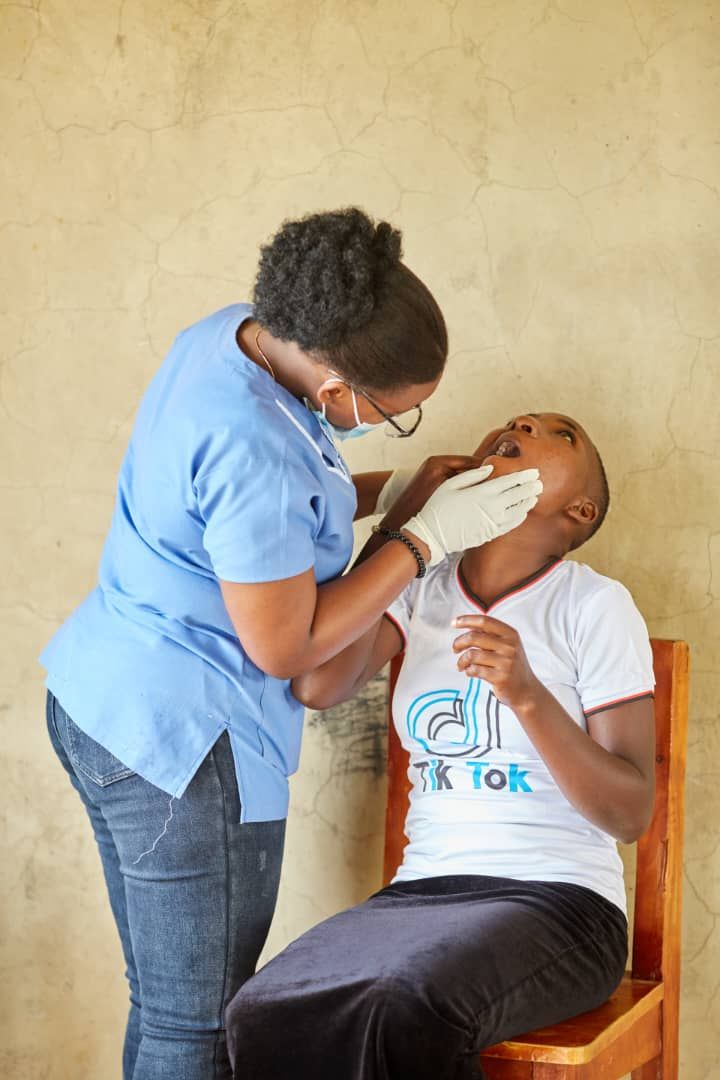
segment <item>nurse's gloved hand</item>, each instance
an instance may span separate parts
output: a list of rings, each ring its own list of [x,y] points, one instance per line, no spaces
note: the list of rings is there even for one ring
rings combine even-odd
[[[374,513],[387,515],[386,525],[392,528],[397,528],[423,508],[431,496],[444,482],[460,473],[475,469],[482,464],[482,459],[468,455],[448,454],[430,456],[417,469],[399,468],[392,473],[379,493]]]
[[[459,474],[444,482],[432,495],[422,509],[403,526],[403,530],[423,541],[430,550],[430,566],[439,563],[448,555],[482,545],[522,524],[530,510],[536,505],[543,486],[537,469],[530,469],[487,480],[494,468],[491,464]]]

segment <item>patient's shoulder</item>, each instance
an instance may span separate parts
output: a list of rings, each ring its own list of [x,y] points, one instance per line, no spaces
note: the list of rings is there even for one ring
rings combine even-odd
[[[567,589],[572,592],[574,599],[581,604],[592,601],[598,604],[629,603],[634,604],[634,599],[629,589],[621,581],[600,573],[585,563],[577,562],[573,560],[565,560]]]
[[[573,559],[566,559],[565,563],[570,577],[575,585],[591,591],[609,587],[615,587],[626,588],[623,584],[616,579],[599,572],[587,564]]]

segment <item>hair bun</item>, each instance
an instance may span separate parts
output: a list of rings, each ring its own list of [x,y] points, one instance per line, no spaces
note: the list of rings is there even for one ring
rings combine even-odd
[[[388,273],[400,264],[402,233],[384,221],[377,224],[357,206],[314,214],[286,223],[262,250],[255,290],[256,316],[276,335],[286,340],[294,340],[304,348],[327,349],[338,345],[369,322],[382,295]]]
[[[402,254],[402,233],[386,221],[382,221],[375,227],[374,247],[379,269],[393,266],[400,262]]]

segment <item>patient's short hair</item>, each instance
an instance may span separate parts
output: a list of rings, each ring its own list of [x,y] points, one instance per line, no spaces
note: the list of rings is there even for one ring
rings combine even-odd
[[[595,473],[593,488],[590,493],[598,507],[598,516],[588,529],[586,534],[580,537],[571,550],[576,550],[591,539],[600,529],[606,518],[610,504],[610,494],[609,485],[605,468],[602,458],[596,446],[591,441],[590,445],[595,459]]]

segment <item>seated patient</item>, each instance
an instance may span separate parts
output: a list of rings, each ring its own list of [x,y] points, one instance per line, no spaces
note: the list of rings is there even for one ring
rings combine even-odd
[[[653,669],[647,630],[625,587],[564,556],[584,543],[600,527],[608,506],[607,482],[598,452],[578,423],[550,413],[519,417],[484,439],[475,455],[493,464],[496,475],[537,466],[544,484],[543,495],[522,526],[490,543],[444,561],[411,584],[377,625],[342,654],[294,682],[294,693],[310,706],[324,708],[351,697],[397,653],[406,651],[393,702],[394,723],[410,758],[411,799],[405,829],[409,841],[395,881],[365,902],[312,928],[246,983],[229,1006],[228,1037],[237,1080],[455,1080],[481,1076],[477,1052],[499,1041],[586,1011],[605,1001],[621,979],[626,959],[627,933],[622,867],[614,842],[637,840],[650,821],[654,795]]]

